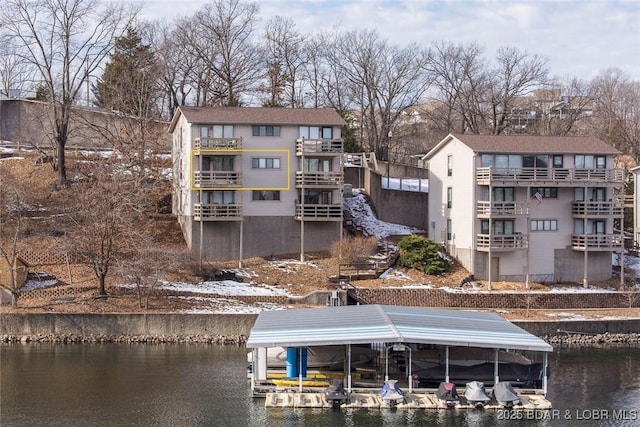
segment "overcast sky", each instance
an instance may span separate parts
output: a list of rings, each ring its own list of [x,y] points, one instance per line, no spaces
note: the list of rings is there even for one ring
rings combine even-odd
[[[301,34],[309,34],[338,27],[347,30],[359,28],[375,29],[385,38],[395,44],[404,45],[413,42],[428,45],[437,40],[465,43],[475,41],[486,48],[487,56],[493,57],[497,48],[507,45],[542,55],[548,59],[552,76],[592,79],[600,71],[610,67],[621,68],[631,79],[640,81],[640,0],[258,0],[262,22],[276,15],[292,18]],[[208,2],[204,0],[147,0],[142,3],[142,18],[172,20],[178,17],[190,16]]]

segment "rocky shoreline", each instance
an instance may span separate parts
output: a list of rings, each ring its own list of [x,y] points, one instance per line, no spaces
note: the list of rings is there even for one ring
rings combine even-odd
[[[171,336],[163,335],[159,336],[147,335],[130,336],[126,335],[61,335],[48,334],[44,335],[4,335],[0,337],[0,342],[5,343],[60,343],[64,344],[83,343],[113,343],[136,344],[166,344],[170,343],[232,345],[241,346],[245,345],[248,337],[241,335],[219,335],[215,336],[209,335],[177,335]],[[552,346],[583,346],[606,345],[616,345],[623,344],[636,345],[640,344],[640,333],[630,333],[626,334],[620,333],[612,334],[606,333],[598,334],[576,333],[562,333],[552,336],[542,336],[541,338]]]
[[[566,346],[564,345],[577,346],[612,345],[621,344],[640,344],[640,333],[626,333],[628,334],[619,333],[611,334],[609,332],[598,334],[578,333],[562,333],[552,336],[546,336],[540,337],[552,346]]]
[[[136,344],[171,344],[176,343],[185,344],[245,345],[247,337],[243,335],[230,336],[192,335],[160,336],[144,335],[138,336],[116,335],[90,335],[86,336],[80,335],[56,335],[48,334],[46,335],[4,335],[0,337],[0,342],[5,343],[60,343],[64,344],[85,343],[113,343]]]

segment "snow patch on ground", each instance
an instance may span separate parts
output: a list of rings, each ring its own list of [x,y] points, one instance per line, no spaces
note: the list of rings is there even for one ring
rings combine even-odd
[[[353,189],[353,197],[344,198],[344,207],[351,215],[354,221],[367,235],[374,236],[380,239],[393,235],[409,235],[423,232],[423,230],[399,224],[390,223],[378,220],[375,216],[371,208],[366,201],[365,197],[359,189]]]
[[[587,320],[588,318],[582,314],[576,313],[561,312],[558,312],[554,313],[547,313],[546,316],[549,317],[556,318],[560,318],[564,320]]]
[[[164,283],[156,287],[156,289],[173,291],[178,292],[185,292],[201,294],[227,295],[230,296],[291,296],[291,294],[285,290],[271,285],[239,282],[227,280],[217,281],[203,282],[194,284],[184,283]]]

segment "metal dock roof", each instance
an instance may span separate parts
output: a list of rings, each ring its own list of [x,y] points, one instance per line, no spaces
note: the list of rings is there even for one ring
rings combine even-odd
[[[457,310],[383,305],[348,306],[272,311],[264,311],[260,313],[251,331],[247,344],[248,348],[269,347],[292,347],[353,344],[363,344],[376,342],[395,343],[415,343],[538,351],[549,352],[553,350],[552,346],[521,328],[493,313]]]

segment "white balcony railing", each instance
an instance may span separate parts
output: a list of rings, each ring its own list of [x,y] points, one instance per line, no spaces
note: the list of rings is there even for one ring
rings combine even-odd
[[[502,216],[521,216],[529,214],[529,207],[528,203],[522,202],[501,202],[477,201],[476,216],[484,218]]]
[[[296,204],[295,211],[295,217],[297,220],[314,221],[342,221],[342,206],[338,204]]]
[[[339,187],[343,185],[343,174],[340,172],[310,172],[296,171],[296,186],[299,188],[303,186],[316,187]]]
[[[231,150],[237,150],[242,148],[242,138],[211,138],[199,137],[195,139],[194,144],[194,149],[208,149]]]
[[[198,221],[210,221],[239,220],[242,216],[242,206],[238,204],[195,204],[193,209],[194,219]]]
[[[578,182],[583,183],[587,182],[604,183],[623,183],[624,179],[624,170],[620,169],[580,169],[558,168],[509,168],[481,167],[476,169],[476,178],[479,183],[490,183],[491,181],[535,183],[536,181],[543,182],[554,182],[563,183]]]
[[[571,245],[574,250],[604,251],[621,250],[623,246],[623,237],[619,234],[573,234],[571,237]]]
[[[624,213],[624,201],[621,199],[615,199],[611,201],[578,201],[572,203],[572,216],[589,217],[623,217]]]
[[[320,154],[324,153],[329,154],[341,154],[343,151],[343,143],[342,139],[298,139],[296,142],[296,155],[300,156],[304,154]]]
[[[237,187],[242,185],[242,173],[238,171],[193,171],[193,185],[200,188],[225,187]]]
[[[502,251],[519,250],[528,249],[528,235],[518,234],[478,234],[476,237],[476,241],[477,249],[481,251],[496,250]]]

